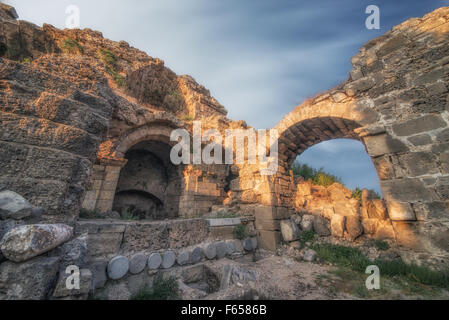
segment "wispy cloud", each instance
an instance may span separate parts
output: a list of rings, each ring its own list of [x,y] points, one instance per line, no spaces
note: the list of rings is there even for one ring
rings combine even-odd
[[[305,99],[330,88],[345,80],[351,68],[349,61],[363,43],[384,33],[393,26],[411,17],[418,17],[441,6],[448,5],[449,1],[433,0],[420,1],[400,0],[391,1],[385,0],[322,0],[318,1],[300,0],[191,0],[187,1],[173,0],[124,1],[114,0],[42,0],[38,1],[10,0],[6,2],[16,7],[21,18],[38,24],[49,23],[62,28],[65,20],[65,8],[73,3],[81,8],[81,26],[102,31],[106,37],[116,40],[123,40],[155,57],[165,60],[167,66],[179,74],[190,74],[199,82],[209,88],[211,92],[229,111],[229,116],[236,120],[243,119],[256,128],[271,128]],[[381,30],[368,30],[364,27],[366,18],[365,9],[370,4],[377,4],[381,10]],[[342,144],[338,142],[330,142],[321,147],[321,153],[314,153],[313,162],[325,157],[326,152],[341,152]],[[360,181],[374,181],[364,177],[363,173],[354,173],[353,168],[348,168],[343,174],[353,178],[361,175]],[[363,156],[359,154],[358,160],[365,163],[365,172],[373,169]],[[326,163],[332,167],[335,163]]]

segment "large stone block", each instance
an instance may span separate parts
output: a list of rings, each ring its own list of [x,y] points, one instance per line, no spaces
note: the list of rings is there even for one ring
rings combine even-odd
[[[427,203],[421,203],[413,204],[413,208],[416,214],[417,219],[420,221],[445,221],[445,222],[449,221],[449,202],[439,201]]]
[[[3,237],[1,244],[1,251],[6,258],[15,262],[22,262],[47,252],[68,241],[73,236],[73,228],[65,225],[25,225],[14,228]]]
[[[426,202],[434,200],[434,196],[432,192],[427,188],[421,180],[417,179],[410,178],[401,179],[384,181],[380,182],[384,197],[388,202],[392,201],[405,202],[415,202],[422,201]]]
[[[295,241],[299,239],[300,233],[298,226],[289,219],[288,220],[284,220],[280,221],[281,232],[283,237],[284,241],[289,242]]]
[[[273,231],[259,230],[259,239],[258,237],[259,242],[259,246],[264,249],[273,251],[277,248],[281,241],[281,233],[278,231]]]
[[[413,145],[417,146],[421,146],[430,144],[432,141],[430,135],[426,134],[421,134],[411,137],[408,138],[408,139]]]
[[[373,200],[367,201],[366,208],[368,217],[372,219],[385,220],[388,218],[388,214],[384,201],[380,199],[377,199]]]
[[[445,127],[448,125],[439,115],[428,115],[426,116],[420,117],[416,119],[410,120],[403,123],[393,125],[393,130],[396,135],[401,136],[410,136],[416,134],[422,133]]]
[[[380,135],[364,137],[364,141],[368,151],[368,154],[372,157],[376,157],[381,156],[387,154],[392,154],[404,152],[408,151],[408,147],[404,143],[397,139],[392,138],[389,134],[382,134]]]
[[[233,239],[234,235],[235,226],[224,226],[222,227],[212,227],[208,230],[210,230],[209,236],[214,239]]]
[[[261,219],[257,218],[255,222],[256,228],[258,230],[281,231],[280,230],[280,224],[279,220],[269,220]]]
[[[439,172],[437,157],[431,153],[427,152],[415,152],[411,153],[408,153],[399,157],[400,164],[406,169],[408,175],[413,176],[420,176],[428,174],[431,175]]]
[[[0,133],[5,141],[27,144],[31,144],[42,147],[49,147],[69,152],[90,158],[96,152],[99,142],[98,138],[80,129],[65,125],[58,124],[48,120],[24,117],[0,112]]]
[[[388,213],[391,220],[396,221],[414,221],[416,220],[416,216],[411,205],[412,204],[394,201],[388,201],[387,203]]]
[[[376,233],[378,228],[379,222],[377,219],[365,219],[361,221],[363,229],[365,234],[372,235]]]
[[[290,214],[289,210],[288,209],[284,207],[266,206],[260,205],[255,208],[255,213],[256,219],[258,218],[266,220],[287,219],[289,218]]]
[[[363,234],[363,228],[360,220],[356,217],[349,216],[351,217],[346,217],[346,230],[348,233],[351,239],[354,240],[356,239]]]
[[[379,157],[373,158],[373,162],[377,172],[380,180],[391,180],[395,178],[396,178],[395,173],[394,166],[389,156],[383,156]]]
[[[319,216],[315,216],[315,218],[313,222],[313,228],[315,233],[320,236],[330,236],[331,234],[331,232],[329,228],[329,224],[328,220]]]
[[[344,236],[345,229],[346,217],[342,215],[334,214],[336,215],[332,216],[331,223],[331,232],[333,236],[341,238]]]
[[[356,202],[345,200],[347,201],[337,201],[333,203],[334,207],[334,210],[335,214],[345,216],[359,216],[360,212],[360,204],[358,201],[354,201]]]

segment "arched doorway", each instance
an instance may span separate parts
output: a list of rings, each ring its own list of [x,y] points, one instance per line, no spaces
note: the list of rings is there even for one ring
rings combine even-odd
[[[123,216],[138,219],[148,219],[155,220],[172,219],[178,217],[179,205],[179,199],[181,195],[181,181],[182,183],[180,168],[172,164],[170,160],[170,154],[171,146],[164,142],[156,140],[148,140],[137,143],[126,152],[125,157],[128,161],[126,165],[121,169],[113,205],[113,210],[118,212]]]

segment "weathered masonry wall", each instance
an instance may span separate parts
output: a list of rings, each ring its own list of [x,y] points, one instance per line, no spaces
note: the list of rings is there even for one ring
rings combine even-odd
[[[289,167],[296,157],[309,147],[320,142],[337,138],[351,138],[360,140],[365,144],[367,152],[371,157],[378,173],[383,194],[386,201],[389,217],[392,221],[397,241],[404,246],[445,258],[449,251],[449,192],[449,135],[449,97],[448,93],[449,73],[449,8],[441,8],[420,19],[408,20],[383,36],[373,40],[362,47],[359,54],[351,59],[354,67],[348,80],[335,89],[309,100],[297,108],[276,126],[280,133],[280,155],[283,168],[276,177],[267,181],[265,198],[271,198],[271,205],[278,208],[271,215],[274,221],[283,207],[291,209],[294,190],[292,178],[288,174]],[[255,217],[266,217],[265,212],[258,212]],[[273,238],[280,237],[276,230],[271,232]],[[260,228],[266,233],[270,230],[264,226]]]
[[[101,33],[90,30],[59,30],[48,25],[41,27],[21,21],[0,5],[0,158],[0,190],[13,190],[44,209],[44,221],[72,223],[77,219],[81,204],[87,209],[105,211],[113,210],[117,193],[128,191],[146,192],[166,206],[173,198],[166,216],[188,218],[200,216],[212,210],[215,205],[225,205],[255,217],[261,245],[273,249],[280,242],[279,221],[290,217],[295,211],[296,183],[289,170],[294,159],[308,148],[323,141],[339,138],[357,139],[363,143],[377,170],[394,239],[404,246],[434,257],[448,257],[449,247],[449,90],[449,7],[441,8],[419,19],[411,19],[394,28],[383,36],[368,42],[352,60],[353,68],[348,79],[339,86],[304,102],[283,119],[275,128],[279,133],[279,170],[275,176],[263,176],[259,165],[220,166],[216,165],[181,166],[176,169],[176,178],[170,179],[162,199],[162,190],[146,189],[143,184],[131,190],[121,177],[129,160],[129,152],[144,150],[156,156],[166,168],[171,133],[174,129],[185,128],[191,131],[191,119],[202,120],[209,126],[222,130],[247,127],[226,119],[224,109],[206,89],[187,76],[178,77],[158,59],[154,59],[123,42],[114,42],[103,38]],[[102,57],[105,51],[115,58],[112,64]],[[80,46],[66,50],[67,40]],[[364,216],[362,207],[355,215]],[[110,76],[112,66],[117,76]]]
[[[46,59],[37,60],[35,68],[0,58],[0,141],[1,148],[0,190],[11,190],[22,194],[35,205],[46,208],[47,219],[51,221],[73,221],[78,214],[79,207],[95,156],[100,142],[101,136],[108,126],[108,120],[112,114],[113,107],[109,101],[104,98],[106,91],[105,80],[98,79],[97,86],[91,86],[81,79],[76,68],[76,62],[91,65],[91,61],[62,58],[57,62],[66,65],[66,76],[54,75]],[[90,93],[82,93],[82,87],[90,86]]]
[[[81,205],[90,210],[108,211],[112,209],[121,169],[126,165],[125,153],[136,143],[143,141],[138,135],[153,130],[156,135],[144,137],[150,141],[161,141],[157,131],[162,128],[166,134],[174,128],[184,126],[183,118],[215,116],[225,118],[227,112],[210,94],[208,90],[188,76],[179,76],[164,66],[164,62],[129,46],[125,41],[114,42],[104,38],[100,32],[89,30],[59,30],[49,25],[39,27],[29,22],[17,20],[17,14],[13,8],[0,3],[0,142],[2,149],[0,175],[0,190],[11,190],[23,195],[35,205],[45,209],[44,219],[49,222],[70,222],[76,221]],[[178,198],[182,196],[190,199],[190,195],[169,186],[172,191],[167,194]],[[168,214],[174,216],[180,211],[176,198]],[[216,197],[220,193],[208,187],[207,195]],[[115,146],[127,138],[122,150],[116,150]],[[105,52],[112,58],[113,62],[104,59]],[[117,74],[111,77],[111,69]],[[184,214],[190,214],[186,208]]]

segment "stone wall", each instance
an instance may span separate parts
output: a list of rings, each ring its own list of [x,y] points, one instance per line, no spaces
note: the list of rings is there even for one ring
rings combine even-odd
[[[44,220],[72,222],[77,218],[81,203],[86,209],[112,210],[121,173],[128,161],[126,154],[134,148],[156,143],[171,146],[170,136],[173,129],[182,128],[192,132],[192,119],[201,120],[219,131],[249,128],[244,122],[233,122],[225,117],[226,112],[206,89],[187,76],[178,76],[164,66],[163,61],[151,57],[123,42],[114,42],[103,38],[100,32],[89,30],[59,30],[46,24],[41,28],[18,19],[8,6],[0,5],[0,144],[2,148],[0,175],[0,191],[6,189],[16,191],[45,210]],[[279,133],[279,170],[274,176],[263,176],[259,164],[225,165],[192,165],[178,168],[180,188],[171,195],[179,199],[178,215],[182,217],[198,217],[208,212],[216,205],[226,205],[255,216],[262,247],[275,248],[280,238],[279,221],[295,213],[297,188],[290,167],[295,158],[308,148],[323,141],[339,138],[357,139],[364,143],[378,173],[389,218],[392,222],[395,238],[404,246],[436,256],[448,257],[448,238],[448,156],[449,8],[443,7],[419,19],[411,19],[394,28],[383,36],[368,42],[352,60],[353,68],[347,80],[335,88],[308,100],[296,108],[275,127]],[[156,155],[164,162],[168,155],[165,150]],[[315,207],[326,208],[325,204],[314,203]]]
[[[363,235],[366,237],[381,240],[395,240],[395,234],[391,220],[388,215],[384,199],[377,199],[369,190],[363,190],[360,198],[354,198],[351,191],[337,182],[328,187],[313,185],[311,181],[305,181],[301,178],[296,177],[295,180],[296,185],[295,204],[295,211],[303,216],[306,215],[312,215],[321,217],[327,220],[326,224],[328,225],[332,235],[339,238],[346,238],[354,240]]]
[[[118,255],[123,254],[127,255],[143,251],[152,251],[164,249],[177,249],[194,245],[205,241],[209,236],[209,227],[207,221],[200,219],[193,219],[189,220],[171,220],[167,222],[135,222],[100,220],[91,221],[87,220],[81,221],[76,224],[75,231],[75,235],[81,235],[87,233],[89,236],[89,258],[94,261],[99,259],[108,258]]]
[[[125,41],[115,42],[104,38],[100,32],[89,30],[59,30],[45,23],[43,28],[19,19],[13,8],[0,3],[0,142],[2,149],[0,176],[0,190],[12,190],[24,195],[34,204],[45,209],[45,220],[69,222],[76,220],[81,205],[88,210],[108,211],[112,209],[121,168],[126,165],[125,153],[136,144],[145,140],[160,141],[161,130],[168,136],[174,128],[186,126],[185,120],[214,116],[225,118],[226,110],[210,95],[209,91],[188,76],[178,76],[166,67],[162,60],[152,58],[143,52],[131,47]],[[175,205],[172,213],[179,211],[179,206]],[[208,187],[205,196],[212,194]],[[181,196],[180,192],[174,191],[173,195]]]
[[[449,50],[449,8],[443,7],[419,19],[411,19],[394,28],[383,36],[369,42],[362,47],[359,54],[351,59],[354,67],[348,79],[338,87],[307,101],[284,118],[276,127],[280,134],[280,155],[282,168],[276,177],[267,182],[263,196],[271,199],[271,205],[291,208],[294,189],[292,177],[288,175],[290,166],[296,157],[309,147],[323,141],[338,138],[350,138],[362,141],[378,172],[382,191],[398,242],[407,247],[441,257],[448,257],[448,188],[447,155],[449,151],[446,137],[449,123],[448,92],[449,67],[447,54]]]

